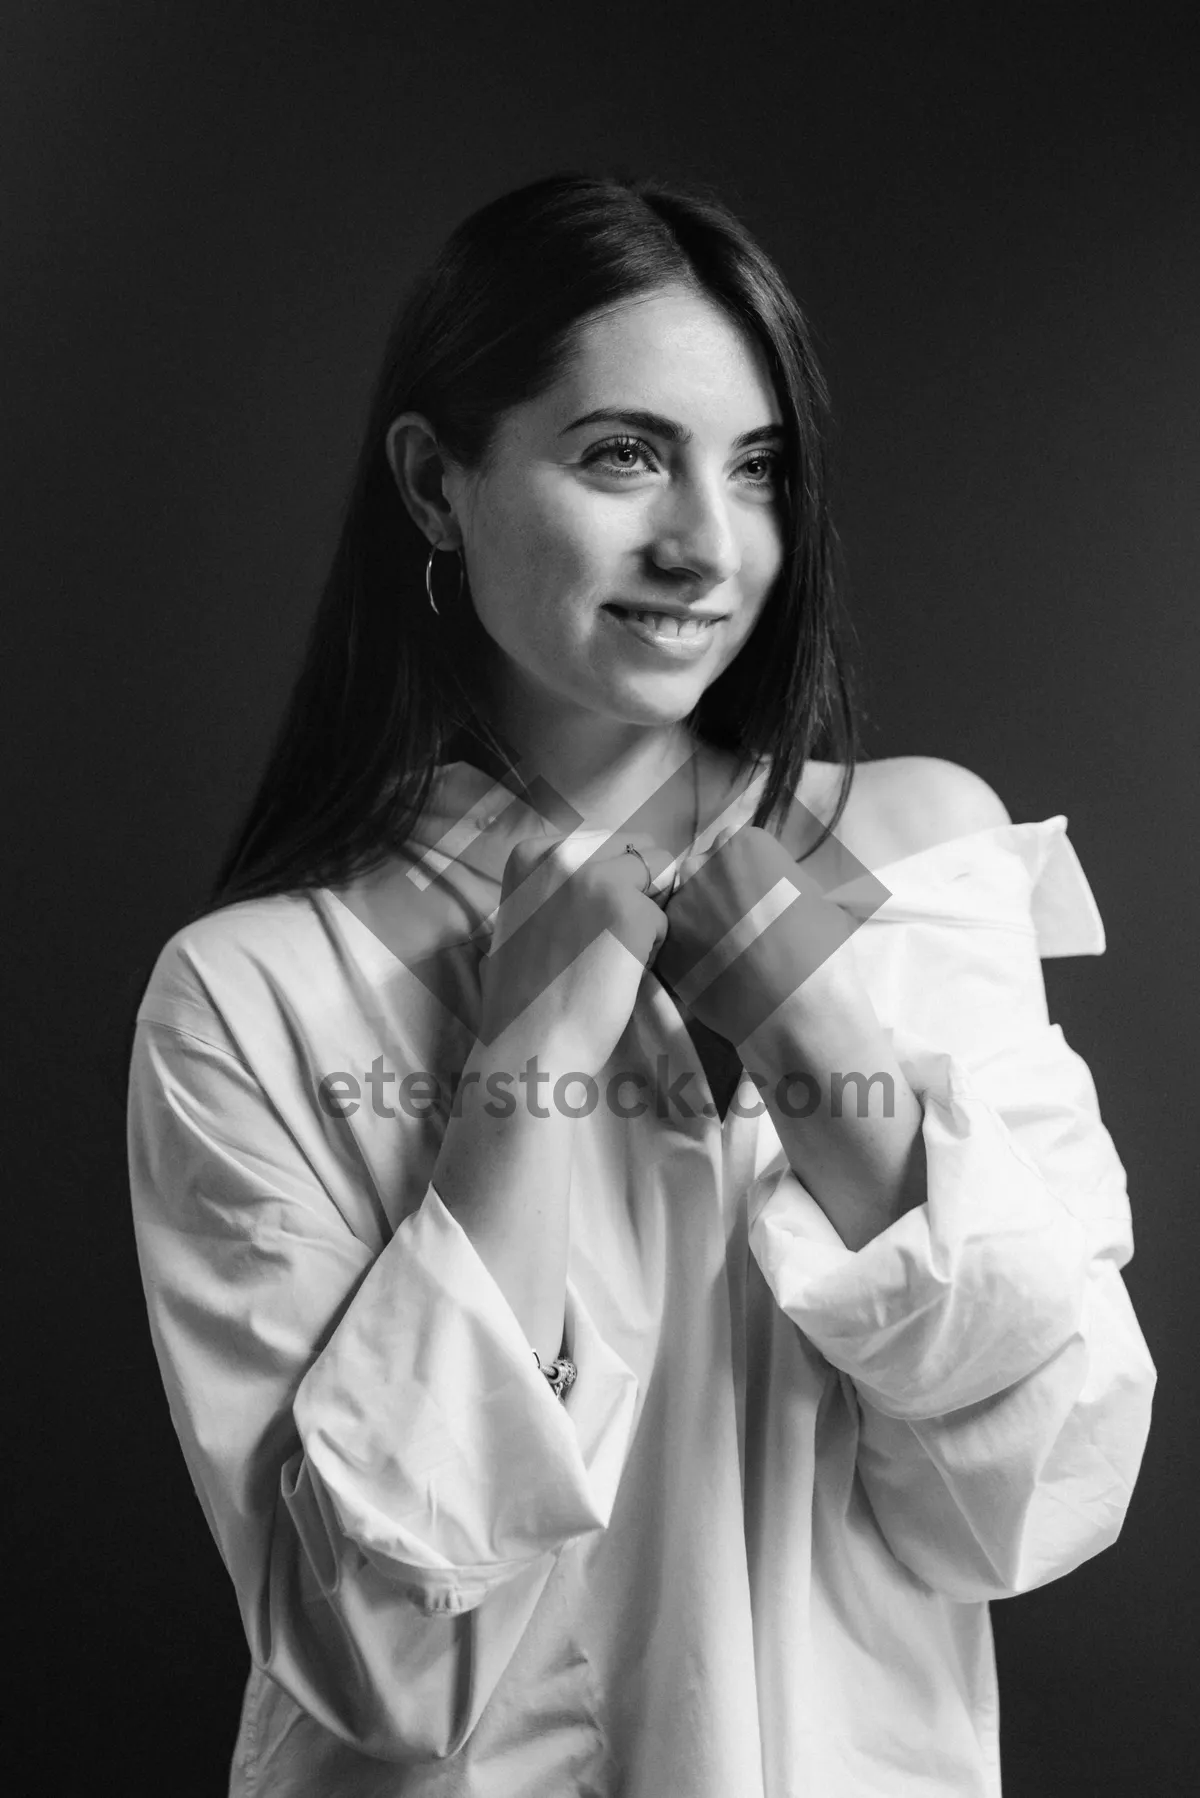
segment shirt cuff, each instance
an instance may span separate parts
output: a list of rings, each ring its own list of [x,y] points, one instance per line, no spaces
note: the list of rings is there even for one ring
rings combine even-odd
[[[511,1307],[467,1236],[431,1185],[419,1210],[405,1219],[369,1271],[337,1329],[298,1389],[293,1412],[307,1459],[341,1530],[381,1572],[399,1581],[426,1610],[464,1611],[535,1559],[609,1522],[632,1426],[638,1382],[626,1364],[601,1338],[572,1281],[567,1281],[565,1341],[579,1375],[564,1401],[554,1397]]]
[[[1046,1181],[995,1111],[980,1098],[963,1063],[898,1029],[890,1031],[895,1058],[922,1104],[928,1197],[858,1250],[849,1250],[815,1200],[791,1171],[785,1171],[752,1220],[750,1246],[778,1303],[831,1364],[849,1375],[878,1410],[908,1420],[937,1416],[993,1396],[1040,1366],[1078,1330],[1090,1257],[1085,1227]]]

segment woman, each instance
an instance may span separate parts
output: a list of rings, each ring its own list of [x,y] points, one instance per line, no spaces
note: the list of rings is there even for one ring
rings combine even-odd
[[[1084,1065],[1048,1021],[1038,955],[1100,952],[1103,929],[1060,817],[1016,826],[982,780],[923,757],[860,765],[835,601],[824,470],[825,394],[801,313],[774,265],[719,203],[661,185],[566,174],[502,197],[462,224],[403,306],[381,378],[337,555],[288,717],[213,904],[164,948],[140,1009],[131,1080],[130,1147],[136,1232],[154,1338],[183,1451],[237,1594],[253,1662],[233,1764],[231,1793],[767,1798],[998,1793],[997,1705],[987,1603],[1064,1574],[1116,1538],[1144,1447],[1155,1375],[1119,1273],[1132,1251],[1125,1182]]]

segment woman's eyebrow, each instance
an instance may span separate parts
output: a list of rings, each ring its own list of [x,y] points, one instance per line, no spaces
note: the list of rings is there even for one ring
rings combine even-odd
[[[654,412],[636,408],[601,408],[583,415],[564,427],[558,435],[563,435],[585,426],[602,423],[624,424],[680,445],[691,443],[693,433],[678,423]],[[734,441],[733,448],[738,449],[754,444],[782,442],[785,434],[783,425],[772,423],[757,427],[738,436]]]

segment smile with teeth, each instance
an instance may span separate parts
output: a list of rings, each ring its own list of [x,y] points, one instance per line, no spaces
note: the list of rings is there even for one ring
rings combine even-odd
[[[695,638],[712,629],[719,620],[687,617],[647,610],[638,611],[622,607],[617,610],[617,615],[625,619],[637,621],[662,636],[673,638]]]

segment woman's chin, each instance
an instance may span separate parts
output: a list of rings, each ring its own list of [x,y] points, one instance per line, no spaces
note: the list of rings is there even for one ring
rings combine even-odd
[[[695,670],[681,670],[676,673],[657,674],[652,677],[607,682],[597,708],[605,710],[627,722],[651,726],[672,724],[684,719],[693,711],[710,682],[700,678]]]
[[[613,717],[625,723],[651,728],[668,726],[679,723],[691,714],[699,700],[703,689],[694,692],[689,689],[672,697],[664,696],[651,703],[642,696],[623,696],[619,700],[615,698],[604,709]]]

